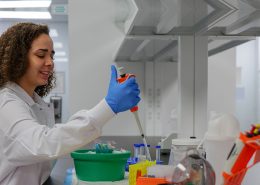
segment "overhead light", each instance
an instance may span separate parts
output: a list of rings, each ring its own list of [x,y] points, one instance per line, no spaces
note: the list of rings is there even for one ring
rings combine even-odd
[[[9,18],[26,19],[50,19],[52,18],[49,12],[41,12],[25,11],[0,11],[0,19],[3,18]]]
[[[50,7],[51,1],[51,0],[36,1],[32,1],[33,0],[29,1],[0,1],[0,8],[38,8],[36,7],[41,8],[42,8],[46,7],[44,8]]]

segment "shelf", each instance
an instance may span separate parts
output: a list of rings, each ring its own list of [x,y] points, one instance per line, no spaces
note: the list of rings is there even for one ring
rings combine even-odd
[[[260,2],[256,0],[235,0],[231,1],[209,0],[196,0],[192,1],[188,0],[124,0],[124,7],[125,15],[123,19],[117,19],[116,23],[125,34],[125,37],[115,56],[115,61],[128,61],[132,62],[153,61],[165,61],[176,62],[178,58],[178,36],[192,35],[199,36],[204,36],[208,37],[208,54],[210,56],[239,45],[254,39],[260,35]]]

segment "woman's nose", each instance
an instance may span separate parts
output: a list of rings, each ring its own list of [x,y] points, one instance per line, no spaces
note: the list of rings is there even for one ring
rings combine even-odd
[[[50,56],[48,59],[47,57],[45,64],[49,66],[51,65],[52,67],[54,64],[53,60]]]

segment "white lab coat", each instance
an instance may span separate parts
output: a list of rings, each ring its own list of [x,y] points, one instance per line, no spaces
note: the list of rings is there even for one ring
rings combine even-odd
[[[54,117],[52,107],[46,103],[35,93],[34,100],[19,86],[14,83],[8,83],[4,88],[0,90],[0,185],[40,185],[44,183],[49,176],[52,168],[51,161],[57,158],[83,146],[101,135],[101,130],[104,124],[115,115],[108,105],[104,99],[91,110],[83,110],[78,112],[71,117],[67,124],[58,124],[54,125]]]

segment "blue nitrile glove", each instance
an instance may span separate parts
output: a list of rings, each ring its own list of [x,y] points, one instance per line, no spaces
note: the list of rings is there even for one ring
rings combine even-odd
[[[115,113],[117,113],[125,111],[130,109],[137,105],[140,100],[139,93],[140,95],[140,91],[134,77],[132,77],[128,79],[124,82],[120,84],[117,80],[117,71],[114,65],[112,65],[111,68],[111,78],[107,95],[105,98],[106,101],[113,111]]]

